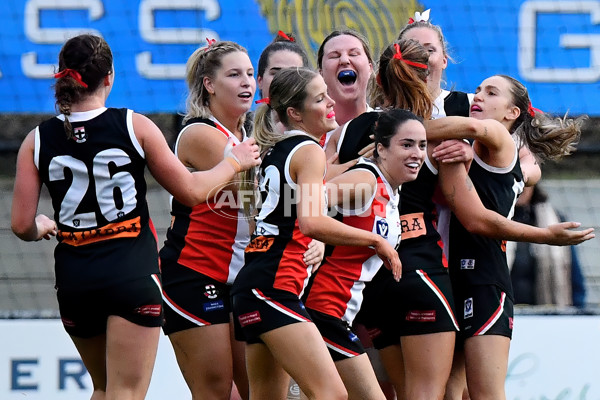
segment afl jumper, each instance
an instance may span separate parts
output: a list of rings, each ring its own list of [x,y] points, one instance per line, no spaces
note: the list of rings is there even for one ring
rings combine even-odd
[[[58,244],[54,251],[56,284],[63,323],[69,332],[78,336],[88,336],[105,330],[106,314],[118,314],[141,325],[158,326],[162,323],[162,301],[154,296],[160,285],[156,234],[150,220],[146,201],[145,154],[133,131],[133,111],[127,109],[101,108],[95,110],[74,113],[68,117],[74,129],[74,136],[68,140],[63,126],[64,116],[60,115],[43,122],[35,130],[34,161],[42,181],[49,189],[58,230]],[[148,295],[150,299],[127,310],[114,310],[111,302],[118,297],[121,290],[127,293],[127,303]],[[93,318],[98,319],[98,331],[84,332],[85,325],[89,326]],[[138,292],[131,289],[139,279],[148,281],[137,286],[145,286]],[[106,298],[101,298],[97,291],[108,290]],[[122,301],[113,306],[121,308],[126,302]]]
[[[247,218],[241,209],[232,204],[230,191],[215,191],[214,195],[205,202],[189,208],[171,196],[171,209],[172,221],[166,235],[166,240],[163,247],[160,251],[161,267],[163,278],[163,295],[166,306],[166,320],[164,331],[168,334],[189,328],[219,323],[229,323],[230,304],[229,291],[230,287],[243,264],[244,250],[249,241],[249,226]],[[207,125],[217,129],[227,138],[232,138],[235,146],[240,143],[237,137],[212,116],[210,119],[194,118],[188,121],[180,133],[175,146],[175,152],[177,156],[181,136],[189,127],[199,124]],[[242,139],[246,138],[244,129]],[[196,170],[188,168],[192,172]]]
[[[328,255],[313,277],[306,297],[305,304],[310,314],[325,340],[334,360],[351,357],[365,352],[356,336],[350,329],[356,315],[361,307],[365,283],[371,280],[383,264],[372,247],[354,246],[334,246],[330,255]],[[370,171],[376,178],[377,188],[370,200],[360,209],[347,209],[336,207],[338,212],[342,217],[342,222],[350,226],[370,231],[383,237],[395,248],[400,241],[400,217],[398,208],[399,196],[397,190],[393,190],[375,163],[362,157],[352,169],[361,169]],[[321,314],[335,318],[323,319]],[[341,337],[337,337],[336,331],[341,332]]]
[[[460,223],[456,217],[452,214],[450,226],[451,242],[449,264],[457,310],[463,310],[459,315],[461,333],[466,337],[488,333],[495,333],[510,337],[512,333],[512,314],[513,292],[506,257],[506,241],[489,238],[469,233]],[[505,168],[498,168],[487,165],[475,154],[469,173],[471,179],[484,206],[508,218],[512,218],[517,197],[522,192],[524,185],[518,155],[518,151],[515,147],[515,154],[511,165]],[[498,293],[493,300],[489,295],[480,299],[474,294],[483,287],[490,287]]]
[[[458,330],[458,325],[455,315],[450,279],[447,269],[447,263],[442,251],[441,240],[436,228],[436,207],[433,199],[438,179],[438,172],[427,156],[416,180],[402,184],[400,209],[402,230],[402,239],[398,251],[403,270],[402,279],[397,283],[389,270],[381,269],[365,289],[365,301],[359,318],[371,332],[375,347],[380,349],[399,342],[401,336],[405,336]],[[382,304],[394,304],[394,308],[382,307]]]
[[[233,284],[232,291],[234,318],[236,325],[236,337],[250,343],[260,341],[259,335],[276,328],[300,321],[311,321],[299,299],[309,279],[311,268],[305,265],[303,256],[311,240],[300,232],[298,225],[296,204],[297,200],[297,185],[292,181],[289,168],[293,156],[297,150],[304,146],[319,146],[318,142],[303,132],[294,130],[285,132],[288,137],[274,145],[264,156],[259,172],[259,186],[261,198],[261,207],[256,220],[256,227],[246,251],[244,265]]]

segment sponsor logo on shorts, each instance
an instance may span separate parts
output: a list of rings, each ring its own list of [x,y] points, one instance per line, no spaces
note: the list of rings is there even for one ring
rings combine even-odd
[[[259,311],[252,311],[254,312],[244,314],[239,316],[238,319],[242,327],[253,324],[258,323],[262,321]]]
[[[207,284],[209,285],[205,285],[205,291],[204,293],[205,297],[209,298],[210,299],[214,299],[218,297],[219,292],[213,284]]]
[[[153,304],[155,305],[146,305],[139,307],[134,310],[135,313],[142,315],[150,316],[155,317],[160,316],[162,308],[162,305],[158,304]]]
[[[406,315],[406,321],[427,322],[436,322],[436,310],[410,310]]]
[[[509,329],[512,330],[513,330],[514,321],[512,317],[509,317]]]
[[[349,339],[353,342],[358,342],[359,340],[358,336],[352,332],[349,332],[349,336],[348,334]]]
[[[205,312],[215,311],[222,310],[225,308],[222,299],[217,301],[203,303],[203,308]]]
[[[473,270],[475,267],[475,260],[473,259],[461,259],[461,264],[460,266],[461,270]]]
[[[464,319],[473,317],[473,298],[467,298],[464,302]]]
[[[378,328],[369,328],[371,329],[367,329],[367,333],[370,339],[373,339],[381,335],[381,330]]]
[[[67,327],[74,327],[76,326],[75,322],[69,319],[63,318],[61,318],[61,320],[64,326]]]
[[[274,242],[274,237],[258,236],[251,241],[246,248],[244,252],[264,252],[268,251]]]

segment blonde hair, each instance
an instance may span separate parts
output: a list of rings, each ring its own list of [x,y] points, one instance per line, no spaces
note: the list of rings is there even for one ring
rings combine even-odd
[[[222,66],[222,58],[226,55],[235,52],[242,52],[247,54],[247,50],[235,42],[227,41],[222,41],[209,44],[208,46],[196,49],[192,55],[188,58],[186,65],[186,81],[188,88],[188,95],[186,101],[186,112],[183,119],[184,123],[193,118],[208,118],[213,115],[210,110],[210,94],[204,85],[204,77],[214,78],[217,72]],[[244,116],[240,118],[239,125],[241,126],[244,121]]]
[[[301,111],[303,110],[304,102],[307,96],[306,87],[318,74],[310,69],[303,67],[293,67],[282,69],[276,73],[271,83],[269,91],[270,93],[269,104],[263,105],[257,109],[254,122],[254,137],[262,152],[287,137],[276,131],[271,111],[276,112],[279,119],[284,126],[289,127],[289,119],[287,113],[287,109],[291,107]]]
[[[260,106],[256,111],[254,118],[254,129],[253,136],[260,148],[261,154],[290,135],[285,135],[276,130],[276,125],[272,115],[275,111],[281,122],[286,128],[290,128],[287,109],[291,107],[302,112],[307,95],[306,87],[318,74],[310,69],[303,67],[291,67],[279,70],[275,75],[271,83],[269,90],[270,95],[268,103]],[[244,202],[244,211],[246,215],[251,215],[256,204],[257,194],[255,190],[256,170],[252,169],[243,172],[242,190],[253,193],[248,202]]]

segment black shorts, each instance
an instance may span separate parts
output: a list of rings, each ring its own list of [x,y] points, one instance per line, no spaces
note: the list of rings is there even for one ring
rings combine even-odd
[[[331,356],[334,361],[339,361],[354,357],[366,352],[358,337],[347,322],[339,318],[314,310],[307,308],[308,313],[320,332],[325,342]]]
[[[153,274],[136,280],[124,282],[103,288],[79,290],[69,289],[57,289],[57,296],[59,309],[63,325],[68,334],[75,337],[88,338],[106,333],[108,316],[116,315],[138,325],[149,327],[157,327],[162,326],[164,318],[160,284],[160,275]]]
[[[192,328],[210,325],[229,323],[231,310],[230,295],[230,286],[182,265],[175,263],[165,263],[161,266],[163,286],[163,297],[165,305],[165,322],[163,330],[166,335]]]
[[[267,291],[262,291],[258,289],[251,289],[242,291],[233,295],[232,300],[234,318],[235,338],[240,341],[244,341],[250,344],[257,343],[263,343],[259,335],[287,325],[299,322],[311,322],[310,317],[305,308],[301,300],[294,294],[290,292],[275,289],[271,289]]]
[[[512,338],[514,310],[513,302],[509,296],[498,287],[494,285],[476,285],[469,287],[455,288],[456,307],[462,311],[458,313],[460,329],[459,338],[463,341],[467,338],[475,336],[486,335],[499,335]]]
[[[386,269],[381,269],[371,283],[367,283],[364,293],[364,301],[356,321],[366,325],[375,348],[381,349],[401,342],[399,337],[444,332],[456,332],[459,326],[454,310],[454,302],[451,283],[447,270],[443,267],[417,270],[405,272],[399,282],[395,281],[390,271]]]

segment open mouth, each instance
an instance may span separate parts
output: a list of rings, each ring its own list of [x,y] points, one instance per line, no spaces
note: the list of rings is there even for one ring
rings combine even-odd
[[[338,79],[341,84],[345,86],[348,86],[354,84],[357,78],[356,72],[352,70],[343,70],[345,71],[340,71],[338,75]]]
[[[470,112],[471,111],[472,112],[480,112],[482,111],[481,107],[480,107],[477,105],[473,105],[472,104]]]
[[[245,92],[238,94],[238,97],[245,99],[250,99],[252,96],[253,95],[249,92]]]

